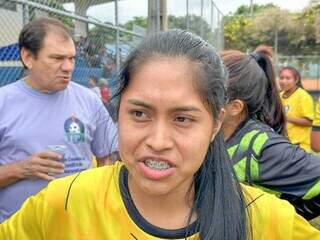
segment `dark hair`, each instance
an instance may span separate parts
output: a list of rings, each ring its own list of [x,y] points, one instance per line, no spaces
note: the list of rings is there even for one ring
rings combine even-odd
[[[236,181],[232,166],[226,151],[221,133],[218,133],[209,146],[206,156],[202,165],[194,175],[195,197],[194,203],[190,217],[194,210],[198,217],[198,226],[200,239],[215,239],[242,240],[247,239],[247,218],[244,198],[240,184]],[[220,58],[217,54],[213,47],[198,37],[188,32],[180,30],[170,30],[172,31],[158,33],[150,36],[145,39],[130,53],[121,70],[119,77],[120,86],[117,94],[121,99],[121,94],[125,91],[129,84],[132,74],[143,65],[154,59],[163,57],[168,58],[185,58],[189,63],[193,71],[196,86],[215,119],[217,119],[220,111],[226,102],[226,92],[225,87],[226,71]]]
[[[284,66],[286,67],[282,67],[279,71],[279,76],[282,72],[282,71],[286,70],[290,71],[293,75],[295,80],[297,80],[296,86],[302,88],[303,88],[303,86],[301,80],[301,76],[298,70],[295,68],[291,66]]]
[[[21,31],[19,35],[19,41],[18,41],[20,53],[20,59],[21,57],[21,49],[24,48],[31,52],[36,58],[38,53],[43,46],[44,39],[49,32],[53,32],[62,36],[63,38],[68,39],[68,38],[72,39],[71,34],[70,36],[69,30],[62,22],[58,20],[53,18],[49,18],[41,17],[25,25]],[[26,67],[22,60],[22,64],[24,65],[25,69]]]
[[[272,53],[270,48],[266,46],[259,46],[252,54],[246,54],[237,50],[228,50],[223,52],[222,55],[223,60],[228,70],[229,74],[227,89],[229,100],[233,100],[238,99],[243,101],[246,106],[247,113],[249,118],[257,119],[273,128],[277,133],[285,135],[285,116],[280,98],[277,89],[273,65],[271,60],[272,56]]]

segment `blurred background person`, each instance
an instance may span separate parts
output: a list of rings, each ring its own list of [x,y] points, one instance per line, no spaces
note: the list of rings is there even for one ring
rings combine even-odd
[[[97,94],[98,97],[101,98],[101,92],[99,87],[98,86],[98,78],[95,76],[91,76],[89,79],[88,83],[88,87],[96,94]]]
[[[280,97],[282,101],[286,116],[287,122],[287,134],[289,139],[293,144],[297,144],[307,151],[311,151],[310,142],[310,138],[312,122],[314,117],[314,107],[313,100],[311,96],[302,86],[300,73],[295,68],[290,66],[282,67],[279,73],[279,85],[281,89]]]
[[[99,82],[100,90],[101,99],[104,104],[106,104],[110,101],[108,100],[110,99],[112,94],[109,88],[108,87],[108,80],[104,78],[101,78]]]

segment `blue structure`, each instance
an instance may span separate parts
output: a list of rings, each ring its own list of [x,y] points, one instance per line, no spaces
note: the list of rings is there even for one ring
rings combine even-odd
[[[2,47],[0,47],[0,61],[19,61],[20,56],[19,55],[19,50],[18,43],[13,44]]]

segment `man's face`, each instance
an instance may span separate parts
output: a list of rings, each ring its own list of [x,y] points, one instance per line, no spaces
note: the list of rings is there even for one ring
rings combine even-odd
[[[36,57],[26,49],[22,49],[21,55],[23,60],[29,71],[28,76],[26,80],[29,85],[34,88],[42,92],[49,93],[64,90],[68,85],[71,80],[72,73],[74,69],[75,56],[76,52],[74,44],[72,39],[61,36],[61,34],[55,34],[55,32],[49,32],[44,39],[43,45]]]

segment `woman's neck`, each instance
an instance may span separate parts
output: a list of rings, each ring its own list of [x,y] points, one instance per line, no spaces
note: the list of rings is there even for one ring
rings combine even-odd
[[[296,86],[290,89],[288,89],[288,90],[283,92],[283,97],[286,98],[290,97],[296,90],[298,87]]]
[[[180,191],[178,190],[163,196],[159,195],[148,194],[141,189],[133,182],[129,175],[128,181],[128,185],[131,197],[137,209],[142,216],[150,223],[155,226],[166,229],[178,229],[183,228],[187,226],[192,206],[194,193],[194,188],[189,193],[188,190]],[[196,219],[196,214],[192,215],[190,223],[194,222]]]
[[[247,119],[247,116],[243,114],[236,116],[228,121],[224,122],[223,123],[222,128],[225,142],[229,140],[237,130],[241,123],[246,119]]]

